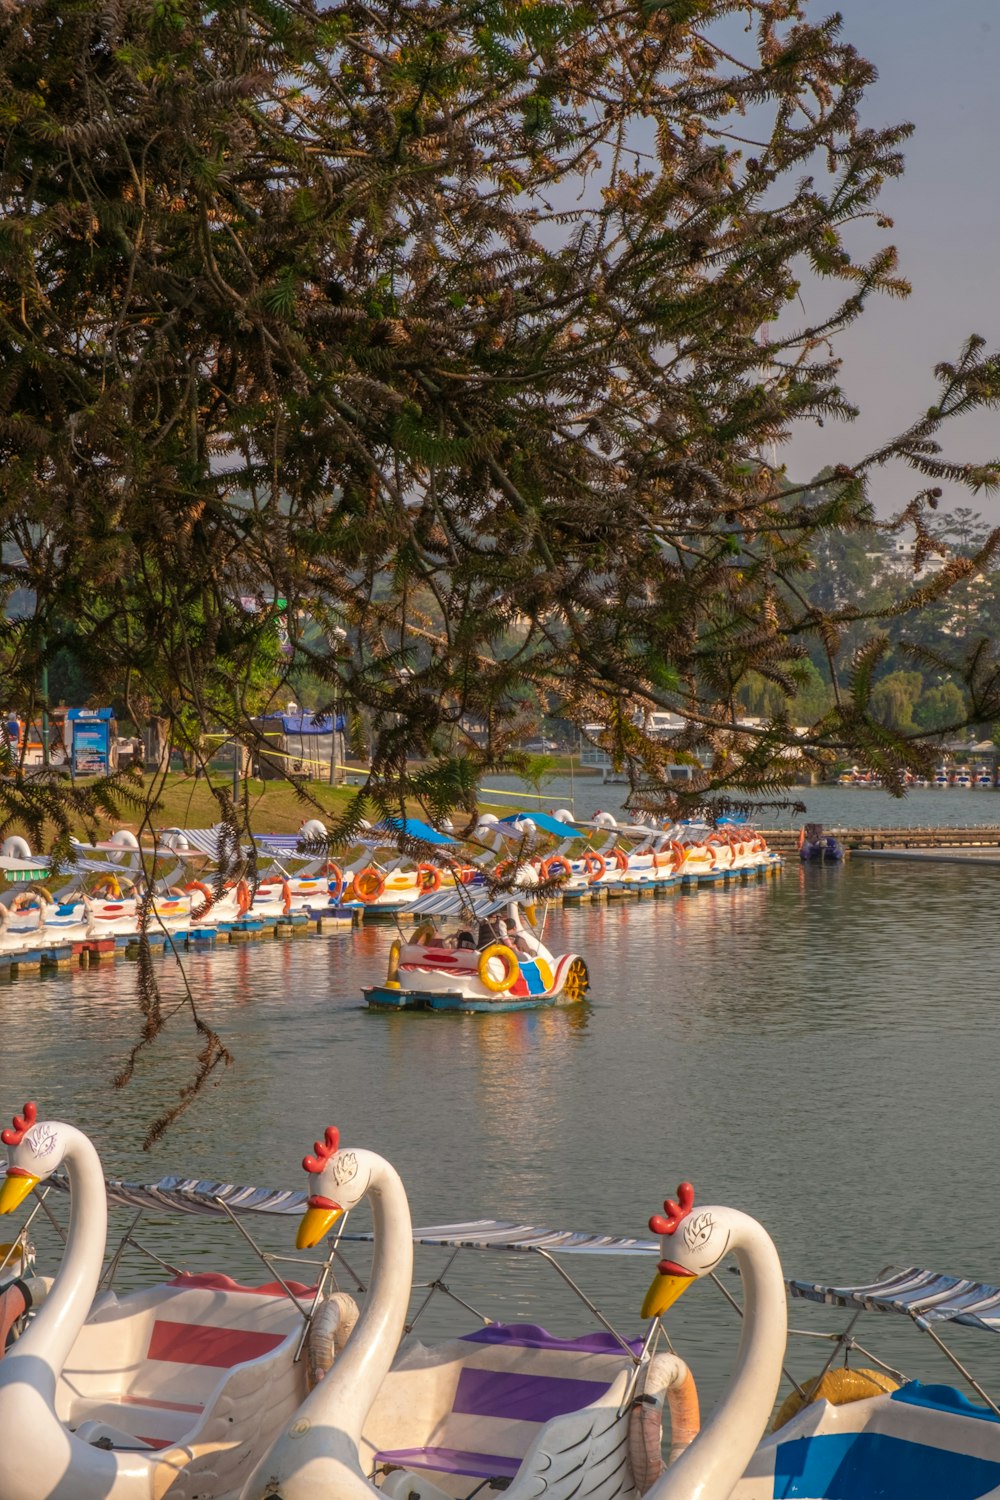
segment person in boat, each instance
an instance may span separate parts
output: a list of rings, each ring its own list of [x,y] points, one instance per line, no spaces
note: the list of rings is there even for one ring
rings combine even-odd
[[[525,935],[517,925],[512,917],[506,917],[504,921],[506,932],[505,942],[517,953],[530,958],[534,957],[534,951],[529,944]]]
[[[480,919],[476,947],[481,950],[501,940],[501,935],[493,923],[486,919]]]
[[[467,929],[459,932],[456,943],[456,948],[461,949],[474,950],[476,946],[472,933]]]

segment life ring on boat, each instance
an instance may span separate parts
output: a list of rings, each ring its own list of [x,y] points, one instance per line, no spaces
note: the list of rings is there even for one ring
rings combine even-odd
[[[797,847],[801,851],[802,848],[806,841],[806,834],[805,827],[803,824],[800,828]]]
[[[711,862],[713,869],[717,861],[717,855],[715,851],[720,848],[728,850],[733,858],[735,858],[735,852],[730,838],[725,834],[720,832],[712,835],[708,838],[706,846],[710,852]]]
[[[324,873],[328,881],[328,892],[333,904],[339,903],[343,895],[346,883],[344,873],[338,865],[332,862],[327,862]]]
[[[606,871],[607,862],[602,854],[587,849],[582,855],[582,859],[589,884],[593,884],[601,878]]]
[[[205,915],[214,903],[215,899],[214,893],[209,886],[200,881],[191,881],[186,884],[183,891],[188,894],[196,891],[200,893],[203,897],[205,905],[200,914]]]
[[[564,855],[555,854],[542,861],[541,872],[544,879],[553,879],[558,872],[562,872],[567,876],[572,876],[572,863]]]
[[[826,1371],[822,1376],[809,1378],[803,1382],[801,1392],[794,1389],[784,1401],[773,1421],[771,1431],[776,1432],[805,1406],[824,1399],[834,1407],[898,1390],[898,1382],[883,1372],[863,1367],[856,1368],[838,1367]]]
[[[323,1298],[311,1319],[305,1343],[306,1378],[309,1389],[313,1389],[327,1375],[349,1339],[359,1317],[359,1310],[355,1299],[346,1292],[335,1292]]]
[[[515,863],[512,859],[507,858],[494,865],[490,873],[494,879],[501,880],[506,878],[508,873],[512,872],[515,867]]]
[[[292,907],[292,893],[290,883],[286,878],[281,881],[282,903],[282,911],[285,916],[290,914]]]
[[[610,852],[610,856],[615,861],[618,871],[622,873],[627,872],[629,866],[629,862],[628,858],[621,849],[615,847]]]
[[[642,1391],[633,1402],[628,1431],[628,1455],[635,1484],[640,1494],[645,1494],[660,1476],[664,1468],[662,1456],[662,1413],[665,1398],[670,1415],[671,1439],[669,1463],[674,1463],[700,1432],[700,1408],[694,1377],[685,1362],[674,1354],[658,1354],[651,1360]]]
[[[511,948],[501,942],[488,945],[481,953],[478,962],[478,978],[485,988],[495,994],[511,989],[520,976],[520,966],[517,956]],[[496,979],[490,971],[490,963],[491,959],[499,959],[504,965],[505,972],[501,979]]]
[[[440,869],[433,865],[426,863],[422,863],[417,865],[417,885],[422,894],[432,894],[440,890],[442,882],[442,875]]]
[[[245,878],[241,878],[236,886],[235,892],[238,916],[242,918],[249,912],[252,904],[252,898],[249,885]]]
[[[387,987],[398,987],[398,977],[402,945],[400,939],[396,938],[390,945],[386,978],[385,983]]]
[[[366,904],[376,900],[384,893],[386,884],[385,875],[374,866],[369,865],[354,876],[354,890],[357,897]]]
[[[96,883],[93,890],[92,895],[96,897],[103,896],[112,900],[120,900],[122,895],[121,886],[117,877],[113,875],[109,875]]]
[[[10,904],[10,910],[16,912],[28,909],[40,909],[42,903],[34,891],[24,890],[16,894]]]
[[[688,857],[689,851],[687,847],[676,840],[671,840],[670,847],[674,855],[674,864],[673,866],[675,873],[681,869]]]

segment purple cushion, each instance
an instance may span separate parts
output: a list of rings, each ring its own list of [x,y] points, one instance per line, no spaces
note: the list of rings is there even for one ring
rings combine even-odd
[[[601,1397],[608,1388],[608,1382],[533,1375],[529,1373],[503,1372],[467,1367],[461,1370],[452,1409],[457,1414],[543,1423],[554,1417],[578,1410]]]
[[[613,1353],[625,1357],[625,1351],[613,1335],[604,1331],[592,1333],[571,1339],[563,1339],[553,1335],[538,1325],[526,1324],[491,1324],[462,1337],[466,1341],[481,1343],[514,1345],[522,1347],[541,1348],[597,1353]],[[643,1347],[643,1339],[628,1341],[628,1346],[636,1356],[640,1355]]]
[[[375,1454],[375,1462],[392,1464],[408,1468],[422,1468],[486,1479],[497,1477],[514,1478],[522,1460],[514,1457],[484,1454],[444,1447],[428,1447],[381,1451]]]

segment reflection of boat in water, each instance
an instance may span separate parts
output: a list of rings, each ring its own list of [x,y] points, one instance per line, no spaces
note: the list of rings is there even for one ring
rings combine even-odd
[[[574,953],[555,955],[546,947],[532,920],[533,908],[524,906],[516,895],[453,890],[438,892],[417,902],[409,914],[419,923],[405,939],[397,938],[391,946],[386,981],[362,989],[370,1008],[492,1013],[540,1008],[557,1002],[572,1003],[583,999],[589,983],[585,961]]]

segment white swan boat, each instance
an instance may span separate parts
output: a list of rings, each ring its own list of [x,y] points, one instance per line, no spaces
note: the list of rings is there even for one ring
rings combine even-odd
[[[235,1499],[257,1459],[305,1396],[305,1372],[295,1361],[303,1329],[302,1310],[277,1286],[248,1289],[224,1277],[178,1275],[167,1283],[118,1298],[111,1292],[97,1298],[107,1232],[107,1198],[98,1155],[85,1135],[61,1121],[40,1121],[30,1103],[1,1136],[8,1149],[8,1168],[0,1190],[0,1214],[15,1211],[32,1191],[64,1167],[69,1179],[70,1219],[63,1260],[42,1304],[0,1363],[0,1500],[156,1500]]]
[[[482,1483],[538,1497],[650,1495],[655,1500],[775,1500],[1000,1500],[1000,1410],[973,1380],[974,1402],[951,1387],[892,1382],[878,1372],[827,1369],[808,1403],[767,1433],[786,1349],[786,1294],[849,1309],[852,1320],[843,1334],[828,1335],[836,1353],[849,1353],[860,1314],[900,1313],[939,1344],[946,1323],[1000,1333],[1000,1288],[911,1268],[860,1286],[784,1282],[775,1248],[757,1221],[726,1207],[695,1207],[687,1184],[651,1223],[659,1243],[484,1221],[411,1230],[404,1191],[390,1165],[368,1152],[342,1151],[332,1130],[310,1158],[311,1195],[168,1178],[154,1185],[108,1184],[109,1200],[142,1212],[304,1214],[301,1243],[325,1237],[340,1215],[370,1193],[375,1233],[343,1234],[341,1240],[375,1241],[375,1266],[361,1321],[351,1297],[322,1294],[338,1249],[331,1242],[315,1288],[293,1286],[307,1313],[285,1296],[281,1315],[272,1312],[276,1283],[251,1296],[224,1277],[185,1278],[123,1298],[99,1297],[85,1328],[78,1304],[90,1296],[72,1243],[49,1302],[80,1327],[73,1352],[86,1351],[100,1375],[67,1364],[54,1376],[51,1349],[39,1356],[45,1304],[0,1366],[0,1500],[128,1495],[228,1497],[242,1491],[243,1500],[318,1500],[383,1492],[400,1500],[454,1500]],[[551,1262],[563,1253],[661,1257],[643,1312],[658,1318],[681,1293],[734,1254],[743,1278],[744,1312],[737,1366],[727,1394],[700,1435],[690,1376],[682,1361],[655,1353],[658,1322],[634,1342],[616,1333],[557,1340],[533,1325],[490,1325],[464,1337],[425,1345],[411,1336],[396,1349],[408,1299],[414,1243],[447,1247],[451,1260],[462,1248],[530,1252]],[[313,1323],[305,1347],[316,1388],[285,1403],[282,1431],[252,1477],[226,1469],[226,1443],[209,1455],[175,1426],[202,1421],[195,1402],[145,1395],[133,1384],[146,1378],[109,1338],[132,1308],[142,1343],[152,1303],[161,1324],[175,1311],[200,1340],[263,1331],[248,1303],[278,1323],[271,1336]],[[91,1453],[78,1471],[75,1461],[86,1440],[110,1442],[119,1459],[150,1466],[181,1449],[185,1459],[164,1490],[87,1488]],[[0,1208],[25,1197],[25,1173],[47,1172],[67,1145],[65,1126],[31,1123],[28,1110],[15,1124],[10,1176],[0,1190]],[[0,1323],[46,1289],[8,1252],[9,1273],[0,1255]],[[104,1186],[85,1150],[71,1181],[71,1239],[81,1211],[79,1172],[87,1171],[94,1195]],[[29,1384],[34,1402],[17,1433],[8,1424],[8,1391]],[[658,1420],[665,1393],[674,1420],[670,1467],[661,1473]],[[226,1385],[289,1350],[288,1335],[272,1351],[212,1377]],[[53,1442],[67,1485],[47,1490],[44,1448]],[[169,1373],[196,1393],[207,1372],[180,1362]],[[433,1295],[452,1296],[442,1274],[434,1278],[414,1320]],[[17,1355],[33,1355],[27,1381],[10,1368]],[[269,1388],[259,1384],[240,1398],[245,1411]],[[165,1446],[135,1448],[137,1432]],[[71,1260],[76,1295],[64,1284]]]
[[[341,1353],[261,1462],[244,1491],[243,1500],[328,1500],[332,1497],[390,1496],[395,1500],[453,1500],[482,1488],[505,1489],[517,1500],[587,1496],[602,1500],[639,1500],[633,1453],[648,1482],[647,1461],[659,1468],[658,1418],[654,1454],[633,1414],[651,1371],[653,1334],[632,1344],[613,1333],[581,1340],[558,1340],[536,1327],[489,1325],[470,1337],[427,1346],[410,1341],[399,1349],[411,1293],[414,1237],[405,1190],[391,1165],[375,1153],[340,1148],[338,1132],[330,1127],[302,1164],[314,1180],[296,1242],[300,1250],[321,1244],[341,1216],[369,1197],[373,1216],[374,1261],[365,1306]],[[648,1396],[651,1409],[662,1403],[665,1388],[686,1389],[687,1440],[698,1424],[689,1373],[682,1362],[668,1355]],[[468,1225],[466,1243],[473,1242],[492,1226]],[[444,1237],[433,1242],[462,1244]]]

